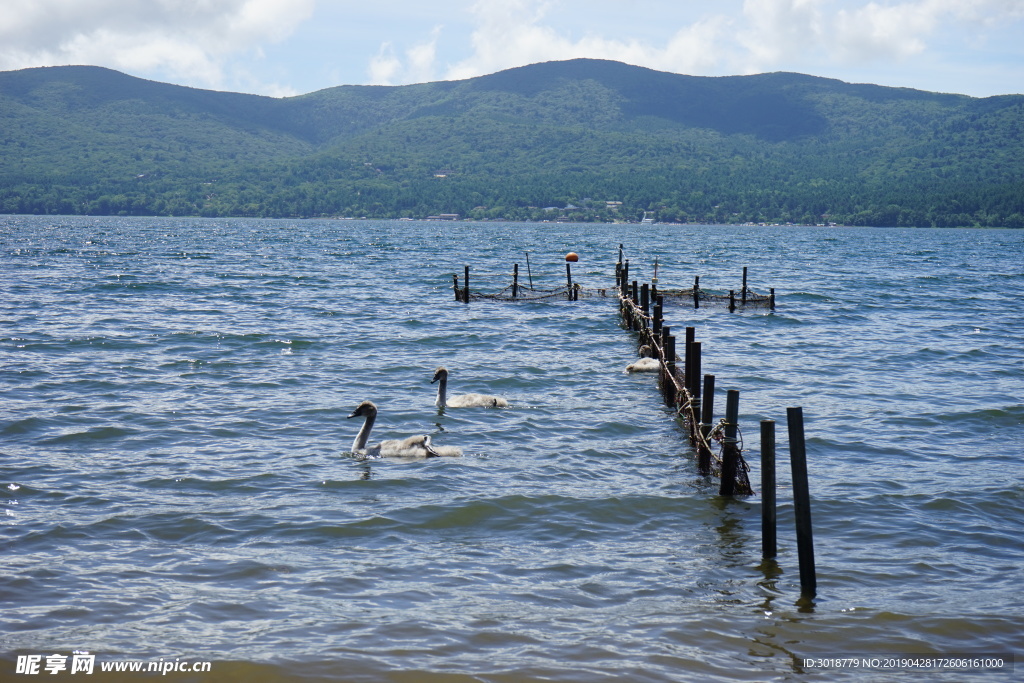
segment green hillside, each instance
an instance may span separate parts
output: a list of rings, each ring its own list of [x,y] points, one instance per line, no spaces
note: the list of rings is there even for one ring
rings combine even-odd
[[[97,67],[52,67],[0,73],[0,212],[65,214],[424,217],[443,213],[483,219],[637,220],[645,211],[662,221],[840,223],[870,225],[968,225],[1024,227],[1024,96],[979,98],[864,85],[788,73],[713,78],[676,75],[597,59],[531,65],[469,80],[402,86],[341,86],[287,99],[199,90],[142,80]]]

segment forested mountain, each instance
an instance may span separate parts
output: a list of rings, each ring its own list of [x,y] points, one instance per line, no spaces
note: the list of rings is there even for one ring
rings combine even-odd
[[[1024,226],[1024,95],[977,98],[845,82],[790,73],[710,78],[670,74],[608,61],[580,59],[531,65],[469,80],[401,86],[341,86],[285,99],[207,91],[147,81],[98,67],[48,67],[0,73],[0,213],[126,214],[131,215],[424,217],[443,213],[483,219],[637,220],[646,212],[661,221],[842,223],[867,225]]]

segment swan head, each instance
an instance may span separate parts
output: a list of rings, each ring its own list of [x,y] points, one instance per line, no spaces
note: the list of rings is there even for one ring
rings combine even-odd
[[[376,416],[377,412],[377,407],[372,401],[363,401],[348,417],[348,419],[361,416]]]
[[[650,346],[645,344],[640,347],[638,351],[638,355],[643,358],[652,358],[654,354]]]
[[[431,384],[439,380],[446,379],[448,375],[448,370],[443,366],[437,368],[433,377],[431,381]]]

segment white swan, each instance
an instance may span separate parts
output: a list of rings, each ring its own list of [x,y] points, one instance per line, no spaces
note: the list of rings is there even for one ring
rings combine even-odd
[[[448,370],[443,367],[438,367],[430,383],[439,382],[439,386],[435,405],[439,408],[450,407],[454,408],[467,407],[508,407],[509,403],[506,399],[496,396],[472,393],[447,397]]]
[[[385,440],[371,447],[366,446],[370,432],[376,419],[378,411],[377,407],[372,401],[363,401],[347,418],[363,416],[365,420],[352,445],[353,454],[371,458],[395,457],[418,458],[453,456],[462,456],[462,451],[458,447],[450,446],[433,446],[430,435],[416,435],[403,440]]]
[[[642,357],[637,361],[627,366],[625,370],[626,373],[641,372],[658,372],[660,369],[660,361],[653,357],[653,353],[651,349],[648,345],[642,345],[639,350],[639,355]]]

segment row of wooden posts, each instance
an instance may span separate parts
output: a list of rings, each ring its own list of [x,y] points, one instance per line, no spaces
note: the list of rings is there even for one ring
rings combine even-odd
[[[683,359],[676,355],[676,339],[663,319],[663,300],[655,283],[639,285],[636,280],[629,281],[629,261],[623,262],[620,244],[620,259],[616,266],[616,283],[624,325],[639,335],[640,345],[647,345],[661,364],[659,383],[665,402],[684,418],[691,445],[696,450],[698,470],[707,476],[714,473],[711,440],[720,440],[721,456],[718,469],[720,495],[753,495],[738,440],[739,390],[727,391],[725,417],[717,426],[713,424],[715,375],[701,373],[702,344],[695,340],[695,327],[686,327]],[[812,597],[817,593],[802,407],[787,408],[801,592],[805,597]],[[761,432],[762,556],[767,560],[777,555],[775,459],[775,420],[762,420]],[[694,308],[700,306],[697,298],[699,279],[694,284]],[[735,309],[734,293],[730,291],[730,311]],[[747,268],[744,268],[743,296],[745,300]],[[774,288],[771,292],[771,308],[774,309]]]
[[[453,288],[455,295],[455,300],[468,304],[470,300],[470,266],[466,265],[464,269],[463,287],[460,287],[458,274],[453,272]],[[532,273],[528,272],[530,285],[528,290],[519,283],[519,263],[514,263],[513,268],[513,279],[511,287],[511,298],[516,299],[524,296],[524,291],[533,292]],[[566,281],[567,285],[566,294],[569,300],[574,301],[579,299],[580,288],[578,285],[574,287],[570,262],[566,262]]]
[[[695,338],[695,327],[686,327],[683,359],[676,355],[676,339],[663,318],[664,302],[655,282],[641,284],[629,278],[629,260],[623,261],[621,244],[615,276],[622,320],[627,327],[638,334],[641,344],[648,346],[661,365],[659,382],[665,402],[684,418],[690,441],[697,454],[698,470],[704,475],[718,474],[720,481],[719,495],[753,495],[741,449],[738,424],[739,390],[727,391],[725,416],[717,425],[713,424],[715,375],[701,373],[702,345]],[[816,590],[812,530],[802,408],[787,408],[800,579],[803,596],[814,597]],[[775,420],[762,420],[761,432],[762,555],[767,560],[777,555],[775,457]],[[514,265],[510,299],[527,298],[535,291],[527,259],[530,288],[525,292],[519,281],[519,264]],[[457,274],[453,274],[455,299],[468,304],[470,300],[470,268],[467,264],[461,288]],[[566,261],[566,294],[570,301],[579,299],[580,286],[573,286],[571,264]],[[747,270],[744,266],[739,304],[748,304]],[[694,308],[700,308],[699,276],[696,276],[692,292]],[[710,445],[713,440],[721,442],[721,458],[716,460]],[[732,289],[728,299],[730,312],[737,309],[737,295]],[[770,309],[775,310],[775,291],[771,288],[767,303]]]

